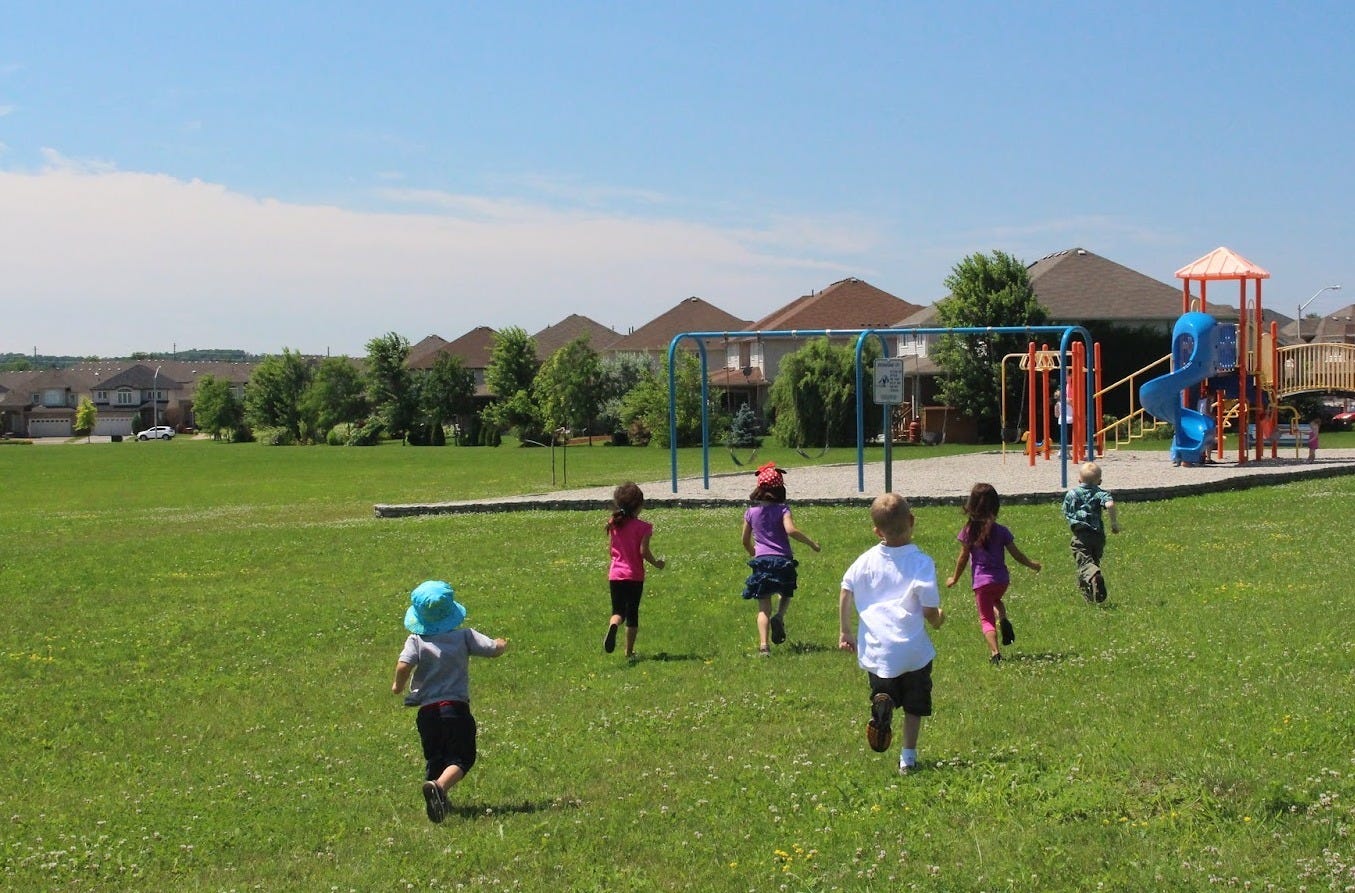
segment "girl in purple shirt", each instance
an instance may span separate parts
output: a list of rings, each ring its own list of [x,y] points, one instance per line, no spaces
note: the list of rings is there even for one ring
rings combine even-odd
[[[957,536],[961,546],[954,573],[946,581],[947,588],[953,587],[967,565],[972,561],[972,584],[982,631],[990,652],[990,662],[996,666],[1001,660],[997,632],[1000,625],[1003,646],[1015,642],[1015,634],[1002,599],[1009,585],[1010,577],[1005,561],[1005,553],[1010,553],[1016,561],[1038,573],[1042,567],[1040,562],[1029,559],[1016,545],[1011,531],[996,521],[1000,506],[1000,496],[991,484],[979,483],[974,485],[963,508],[968,520]]]
[[[750,496],[751,504],[744,516],[742,543],[750,559],[747,563],[753,571],[746,580],[742,598],[758,601],[757,624],[760,656],[770,655],[769,641],[779,644],[786,640],[784,617],[798,583],[796,566],[790,543],[794,538],[818,553],[820,545],[796,527],[787,504],[783,473],[774,463],[768,463],[757,470],[757,486]],[[771,596],[780,596],[776,614],[771,611]]]

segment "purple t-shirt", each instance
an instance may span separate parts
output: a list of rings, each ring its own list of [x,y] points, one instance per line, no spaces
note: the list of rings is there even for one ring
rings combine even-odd
[[[1007,546],[1015,540],[1009,529],[995,521],[991,526],[986,544],[967,544],[966,534],[969,526],[962,527],[957,537],[958,541],[969,546],[972,571],[972,588],[977,589],[983,586],[996,583],[1005,584],[1010,582],[1009,572],[1005,562],[1005,551]]]
[[[777,556],[789,559],[793,557],[790,540],[785,530],[784,520],[790,513],[790,507],[785,503],[759,502],[752,505],[747,509],[744,519],[751,527],[754,541],[754,557]]]

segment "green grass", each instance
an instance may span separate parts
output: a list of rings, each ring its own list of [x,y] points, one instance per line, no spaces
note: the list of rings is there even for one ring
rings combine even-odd
[[[654,547],[671,565],[649,577],[636,664],[600,653],[607,612],[604,506],[594,513],[531,512],[376,521],[371,504],[549,489],[549,453],[540,450],[280,449],[175,443],[0,449],[7,547],[0,559],[1,635],[0,888],[19,890],[877,890],[1346,890],[1355,880],[1355,728],[1350,715],[1355,649],[1347,624],[1355,605],[1335,551],[1317,545],[1342,535],[1355,477],[1120,507],[1126,532],[1109,543],[1109,606],[1091,609],[1076,593],[1064,529],[1055,506],[1013,506],[1002,512],[1026,553],[1047,563],[1039,577],[1015,566],[1009,605],[1019,638],[999,671],[989,667],[966,588],[942,593],[951,621],[937,633],[936,714],[922,726],[922,773],[899,779],[895,754],[875,755],[865,746],[866,682],[851,656],[834,651],[839,574],[873,538],[862,509],[801,507],[795,517],[825,548],[802,556],[802,589],[788,618],[790,641],[769,660],[754,660],[753,610],[740,600],[739,510],[653,510]],[[471,667],[482,760],[454,794],[455,814],[439,827],[426,822],[418,789],[422,769],[412,717],[388,692],[409,589],[430,576],[452,581],[478,629],[511,639],[506,656]],[[570,486],[666,476],[666,451],[570,448]],[[944,570],[954,559],[955,509],[919,509],[918,542]],[[699,455],[683,453],[684,474],[699,473]]]

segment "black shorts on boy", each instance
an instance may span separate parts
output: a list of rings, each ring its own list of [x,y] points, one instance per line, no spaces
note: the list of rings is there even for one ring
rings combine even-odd
[[[418,711],[416,722],[426,763],[426,778],[430,781],[437,780],[446,768],[453,765],[460,767],[463,773],[469,773],[477,758],[477,726],[468,704],[458,701],[444,701],[422,706]]]
[[[901,709],[907,714],[926,717],[932,715],[932,662],[928,662],[925,666],[917,670],[906,672],[897,677],[885,678],[868,672],[872,700],[877,693],[882,692],[889,695],[896,709]]]

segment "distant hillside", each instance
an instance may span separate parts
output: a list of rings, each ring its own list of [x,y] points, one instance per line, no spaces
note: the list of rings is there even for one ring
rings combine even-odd
[[[83,362],[102,360],[153,361],[157,360],[235,362],[259,362],[263,357],[238,349],[196,349],[167,353],[136,352],[129,357],[70,356],[32,354],[0,353],[0,371],[18,371],[68,368]]]

